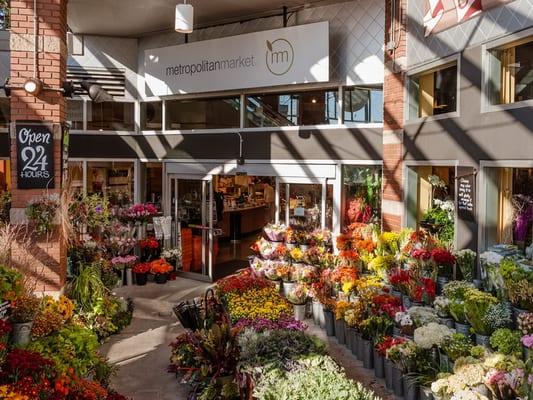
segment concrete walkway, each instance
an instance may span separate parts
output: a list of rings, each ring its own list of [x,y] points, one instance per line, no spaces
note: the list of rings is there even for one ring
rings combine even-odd
[[[112,382],[112,387],[129,398],[136,400],[187,400],[188,387],[180,384],[174,375],[166,372],[169,361],[170,351],[169,345],[183,330],[172,311],[172,306],[183,300],[201,296],[210,284],[179,278],[164,285],[150,283],[146,286],[123,287],[115,291],[117,295],[134,299],[135,308],[132,324],[119,334],[112,337],[102,346],[101,352],[120,367]],[[323,330],[315,326],[312,321],[308,319],[309,333],[318,336],[327,343],[331,356],[344,367],[349,377],[372,389],[384,400],[394,399],[385,388],[383,380],[375,380],[372,370],[365,370],[361,364],[344,345],[339,345],[335,338],[328,338]]]

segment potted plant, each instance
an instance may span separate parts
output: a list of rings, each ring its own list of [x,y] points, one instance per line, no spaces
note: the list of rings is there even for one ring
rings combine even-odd
[[[132,271],[132,267],[138,260],[137,256],[131,255],[127,255],[125,256],[119,256],[115,257],[110,261],[113,267],[119,274],[120,278],[119,284],[133,285]]]
[[[159,246],[159,242],[153,237],[148,237],[150,238],[145,238],[138,241],[141,252],[141,259],[144,261],[150,261],[157,257]]]
[[[487,319],[487,313],[491,306],[497,304],[498,300],[494,296],[476,289],[471,289],[466,292],[464,304],[464,309],[466,318],[474,330],[476,337],[476,343],[480,345],[488,346],[492,329],[490,323]]]
[[[490,338],[490,344],[493,349],[501,353],[507,355],[511,355],[520,358],[522,354],[522,350],[521,339],[522,335],[517,331],[513,331],[507,328],[500,328],[495,331]]]
[[[455,322],[455,328],[458,333],[462,333],[466,336],[470,336],[470,325],[467,321],[464,306],[464,302],[468,290],[475,288],[471,283],[460,281],[451,281],[443,287],[443,296],[450,301],[448,308],[451,316],[452,316]]]
[[[528,313],[523,313],[518,316],[517,323],[518,328],[520,332],[523,336],[522,338],[524,359],[527,360],[529,355],[527,354],[530,346],[526,346],[525,341],[532,340],[527,338],[530,337],[533,339],[533,312],[526,312]]]
[[[395,316],[395,322],[400,334],[408,337],[412,337],[415,329],[414,322],[411,317],[407,311],[398,311]]]
[[[406,309],[410,307],[409,288],[411,281],[412,277],[410,271],[404,270],[398,268],[392,272],[389,276],[389,281],[392,286],[396,292],[400,292],[402,296],[403,305]]]
[[[437,296],[433,302],[433,306],[436,310],[437,314],[441,320],[441,322],[450,328],[454,328],[455,326],[454,320],[450,316],[450,303],[451,303],[449,299],[443,296]]]
[[[364,315],[364,306],[361,301],[356,301],[353,305],[345,311],[344,316],[345,325],[346,325],[349,338],[349,346],[352,354],[358,358],[362,354],[359,350],[360,345],[361,335],[358,329],[360,325]]]
[[[181,248],[177,247],[173,248],[163,249],[161,253],[161,258],[164,258],[167,262],[171,263],[177,270],[181,265],[181,259],[182,253]]]
[[[442,372],[449,372],[453,371],[453,366],[456,360],[462,357],[469,356],[473,346],[470,338],[460,333],[454,333],[446,338],[441,345],[440,365]]]
[[[17,297],[12,303],[11,314],[10,318],[13,328],[12,335],[13,333],[13,341],[15,345],[25,345],[29,343],[31,339],[31,331],[34,319],[39,309],[41,302],[37,297],[29,294],[24,294]]]
[[[368,369],[372,369],[374,366],[374,349],[376,345],[382,337],[390,335],[392,332],[392,328],[394,324],[388,316],[378,316],[374,315],[362,321],[360,328],[362,337],[363,355],[363,366]]]
[[[50,233],[56,217],[57,211],[60,205],[59,196],[54,194],[49,196],[44,196],[33,199],[29,202],[26,208],[26,215],[30,221],[34,224],[37,235],[44,235]]]
[[[133,268],[133,272],[135,275],[135,281],[137,285],[141,286],[146,285],[147,281],[147,276],[151,269],[150,263],[137,263]]]
[[[394,364],[390,357],[394,357],[394,352],[389,356],[389,350],[395,346],[403,343],[406,341],[404,338],[386,337],[377,345],[377,351],[379,355],[385,357],[385,381],[387,389],[393,390],[393,370]]]
[[[437,290],[440,295],[444,286],[453,276],[453,268],[456,262],[454,255],[448,250],[444,248],[440,248],[436,247],[431,252],[431,258],[433,262],[437,269]]]
[[[305,320],[305,314],[307,298],[308,298],[306,287],[303,284],[299,283],[289,292],[287,296],[287,300],[293,305],[294,312],[294,316],[295,320],[300,321]]]
[[[168,273],[172,271],[173,267],[167,262],[163,259],[159,259],[151,262],[150,265],[150,272],[155,275],[155,282],[159,284],[166,284],[168,277]]]
[[[289,293],[293,290],[296,283],[293,278],[294,268],[288,264],[284,263],[277,266],[277,271],[279,276],[280,276],[283,283],[282,286],[282,296],[287,297]]]

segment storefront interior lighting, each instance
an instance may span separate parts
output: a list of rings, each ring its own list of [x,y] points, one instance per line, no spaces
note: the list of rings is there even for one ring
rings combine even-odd
[[[188,34],[193,32],[193,24],[194,10],[192,4],[187,4],[186,0],[185,0],[183,4],[177,4],[175,11],[175,31],[179,33],[183,33]]]

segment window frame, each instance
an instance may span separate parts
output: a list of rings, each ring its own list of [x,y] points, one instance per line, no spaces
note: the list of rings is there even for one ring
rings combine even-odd
[[[490,78],[490,63],[491,56],[490,52],[494,50],[506,49],[533,41],[533,28],[530,28],[523,31],[510,34],[502,38],[496,39],[482,45],[482,79],[481,102],[481,114],[508,110],[533,106],[533,99],[525,100],[511,103],[501,104],[492,104],[491,99],[490,86],[489,82]]]
[[[404,117],[405,125],[417,124],[423,121],[431,121],[443,119],[459,117],[461,108],[461,72],[462,68],[461,63],[462,58],[459,52],[448,57],[418,66],[413,68],[406,73],[406,78],[404,84],[404,96],[405,100],[404,107]],[[450,67],[455,64],[457,68],[456,85],[456,110],[445,113],[421,117],[410,117],[410,111],[411,100],[410,91],[410,86],[411,80],[418,76],[436,72],[445,68]]]

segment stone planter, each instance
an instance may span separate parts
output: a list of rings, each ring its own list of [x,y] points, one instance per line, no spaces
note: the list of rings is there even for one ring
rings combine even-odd
[[[392,381],[393,369],[392,371],[393,366],[392,362],[387,359],[385,359],[385,385],[387,389],[392,390]]]
[[[374,374],[376,378],[381,378],[382,380],[385,376],[385,361],[384,357],[379,354],[375,348],[374,348],[373,352],[374,360]]]
[[[283,282],[282,287],[282,294],[286,299],[288,295],[292,290],[293,290],[296,284],[295,282]]]
[[[325,324],[326,332],[327,336],[335,336],[335,320],[333,312],[324,308],[324,311],[323,311],[325,319]]]
[[[490,336],[482,335],[476,333],[475,335],[475,339],[476,345],[480,345],[486,347],[486,348],[490,348]]]
[[[432,400],[434,399],[433,394],[430,388],[421,386],[419,389],[419,400]]]
[[[471,328],[470,324],[466,323],[463,323],[455,322],[455,329],[457,333],[461,333],[466,336],[469,337],[471,336],[470,329]]]
[[[294,312],[294,316],[295,320],[300,321],[304,321],[305,319],[306,304],[294,304],[293,307]]]
[[[395,395],[399,397],[402,397],[404,393],[403,380],[402,371],[399,369],[393,364],[392,369],[392,389]]]
[[[342,320],[335,320],[335,335],[339,344],[345,344],[346,340],[345,335],[345,326],[344,328],[345,323],[344,320],[340,319]]]
[[[363,357],[363,367],[367,369],[373,369],[374,365],[373,352],[374,349],[372,341],[368,340],[362,339]]]
[[[135,281],[137,285],[141,286],[146,285],[147,281],[147,273],[135,273]]]
[[[29,322],[23,323],[12,323],[12,334],[13,344],[17,346],[24,346],[30,343],[31,339],[31,332],[33,324],[33,321]]]

